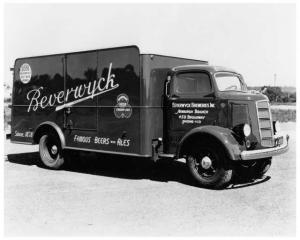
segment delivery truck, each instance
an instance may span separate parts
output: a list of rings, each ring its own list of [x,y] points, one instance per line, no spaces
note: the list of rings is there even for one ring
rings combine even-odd
[[[256,177],[261,177],[270,167],[272,157],[288,150],[288,136],[280,133],[278,129],[278,123],[272,120],[268,98],[259,92],[248,91],[242,75],[232,69],[209,65],[207,61],[151,54],[141,54],[138,46],[128,46],[124,47],[111,48],[16,59],[14,66],[12,104],[11,139],[12,143],[31,144],[39,144],[40,159],[47,168],[58,169],[64,164],[67,150],[88,151],[129,156],[138,156],[156,161],[167,158],[185,160],[192,177],[200,186],[214,188],[224,188],[231,180],[238,166],[242,166],[256,173]]]

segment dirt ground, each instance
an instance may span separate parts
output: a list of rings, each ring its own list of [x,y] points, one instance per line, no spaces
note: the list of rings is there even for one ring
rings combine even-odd
[[[163,162],[154,168],[150,163],[143,159],[102,155],[84,154],[64,169],[59,171],[48,170],[40,166],[37,146],[31,146],[12,144],[7,139],[5,143],[4,180],[5,207],[4,218],[5,236],[164,236],[227,236],[231,235],[240,236],[295,236],[296,226],[296,123],[282,123],[282,130],[290,135],[290,150],[285,154],[274,158],[273,164],[266,177],[260,181],[231,186],[224,190],[211,190],[199,188],[193,185],[183,162]]]

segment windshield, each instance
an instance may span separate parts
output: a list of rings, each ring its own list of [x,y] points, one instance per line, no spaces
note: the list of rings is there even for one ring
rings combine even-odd
[[[219,91],[247,91],[247,87],[246,86],[240,78],[240,76],[236,74],[228,72],[218,72],[220,73],[215,73],[215,80]]]

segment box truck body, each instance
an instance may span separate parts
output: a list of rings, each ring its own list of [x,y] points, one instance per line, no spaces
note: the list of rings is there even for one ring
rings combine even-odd
[[[45,56],[16,59],[15,65],[13,94],[12,123],[12,142],[35,143],[34,134],[41,124],[50,122],[60,128],[64,136],[65,142],[65,148],[125,154],[136,155],[148,157],[152,155],[151,143],[152,139],[156,139],[163,136],[163,90],[168,71],[175,66],[191,64],[208,64],[204,61],[149,54],[140,54],[139,49],[134,46]]]

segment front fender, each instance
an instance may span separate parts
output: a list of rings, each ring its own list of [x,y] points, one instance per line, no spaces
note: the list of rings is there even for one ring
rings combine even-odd
[[[207,136],[208,135],[212,137],[221,144],[224,148],[230,160],[240,160],[241,150],[242,152],[241,146],[234,137],[232,132],[230,129],[217,126],[207,125],[208,126],[203,126],[195,128],[186,133],[180,141],[177,148],[176,155],[179,159],[182,148],[184,144],[188,139],[197,135]]]

